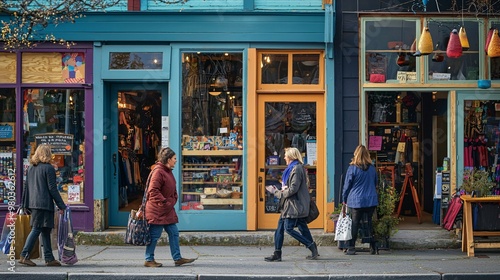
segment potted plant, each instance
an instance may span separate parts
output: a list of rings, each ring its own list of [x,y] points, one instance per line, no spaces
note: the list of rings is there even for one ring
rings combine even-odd
[[[376,215],[374,216],[373,223],[374,234],[378,249],[390,249],[389,242],[390,237],[394,235],[397,231],[396,227],[399,223],[400,219],[394,215],[396,205],[399,200],[399,196],[394,188],[385,182],[384,178],[379,178],[378,194],[379,204],[376,209]]]
[[[469,194],[473,196],[478,196],[478,197],[490,195],[493,187],[496,185],[490,178],[489,172],[485,170],[473,169],[465,169],[463,173],[463,181],[461,187],[460,186],[461,193]]]

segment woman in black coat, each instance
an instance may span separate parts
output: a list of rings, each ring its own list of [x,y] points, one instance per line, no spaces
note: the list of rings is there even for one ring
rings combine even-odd
[[[29,252],[31,252],[40,234],[42,235],[42,241],[44,253],[44,258],[47,266],[61,266],[60,262],[55,259],[52,251],[50,234],[54,224],[54,215],[55,207],[54,202],[56,203],[60,214],[63,214],[66,207],[57,188],[55,169],[51,164],[52,154],[50,146],[46,144],[39,145],[31,159],[31,165],[28,169],[26,181],[23,191],[23,196],[21,208],[27,209],[31,211],[31,215],[30,224],[32,229],[26,240],[25,244],[21,253],[19,263],[30,266],[37,266],[34,262],[29,259]]]

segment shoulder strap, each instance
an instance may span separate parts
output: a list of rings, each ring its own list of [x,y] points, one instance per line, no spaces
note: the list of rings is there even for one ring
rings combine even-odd
[[[141,207],[143,212],[145,212],[145,206],[147,199],[147,194],[149,186],[150,180],[154,171],[156,170],[156,167],[154,167],[150,173],[149,173],[145,188],[142,202]]]

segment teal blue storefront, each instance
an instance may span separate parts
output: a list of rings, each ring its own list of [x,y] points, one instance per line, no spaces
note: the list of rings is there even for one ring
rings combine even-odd
[[[61,25],[53,30],[58,36],[77,42],[93,43],[93,84],[89,85],[93,93],[93,124],[87,134],[92,143],[86,143],[86,153],[92,153],[93,159],[92,182],[93,201],[84,201],[94,207],[94,228],[85,227],[84,231],[101,231],[111,227],[125,227],[131,209],[139,207],[148,173],[158,147],[169,146],[178,154],[178,164],[174,170],[179,198],[176,208],[179,218],[178,228],[183,231],[228,230],[251,230],[266,229],[258,220],[274,221],[277,214],[265,211],[261,213],[259,201],[264,201],[257,179],[260,175],[260,165],[253,165],[256,154],[260,155],[258,123],[258,97],[277,93],[276,98],[265,102],[279,106],[290,103],[297,108],[303,106],[289,97],[294,96],[315,96],[302,102],[322,111],[324,115],[306,112],[318,125],[315,129],[322,138],[315,140],[308,134],[309,143],[317,144],[322,154],[312,168],[318,176],[318,205],[324,214],[333,206],[333,183],[330,187],[329,174],[334,174],[334,112],[324,108],[334,108],[333,60],[334,15],[331,3],[322,8],[322,1],[291,1],[286,8],[279,1],[244,1],[228,5],[227,1],[212,1],[209,7],[204,1],[189,1],[180,11],[174,4],[163,10],[148,1],[141,1],[141,11],[113,11],[106,13],[92,13],[72,24]],[[269,65],[280,65],[268,72],[270,76],[283,74],[287,77],[267,82],[263,80],[262,60],[268,59]],[[326,215],[312,227],[328,229]],[[302,76],[301,80],[285,78],[300,71]],[[196,4],[206,5],[195,11]],[[196,82],[196,86],[187,87],[191,82]]]

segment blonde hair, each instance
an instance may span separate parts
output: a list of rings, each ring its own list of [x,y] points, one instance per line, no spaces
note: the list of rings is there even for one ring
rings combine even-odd
[[[293,147],[290,147],[285,149],[285,156],[286,156],[291,160],[298,160],[302,165],[303,163],[303,161],[302,156],[300,152],[297,148]]]
[[[30,161],[30,163],[34,165],[38,165],[40,163],[50,163],[52,159],[52,155],[51,148],[49,144],[42,144],[37,147],[37,148],[35,152]]]
[[[372,164],[372,161],[369,152],[365,146],[363,145],[358,145],[354,152],[354,156],[351,161],[350,163],[351,165],[355,165],[358,167],[363,169],[363,170],[367,169],[368,166]]]

